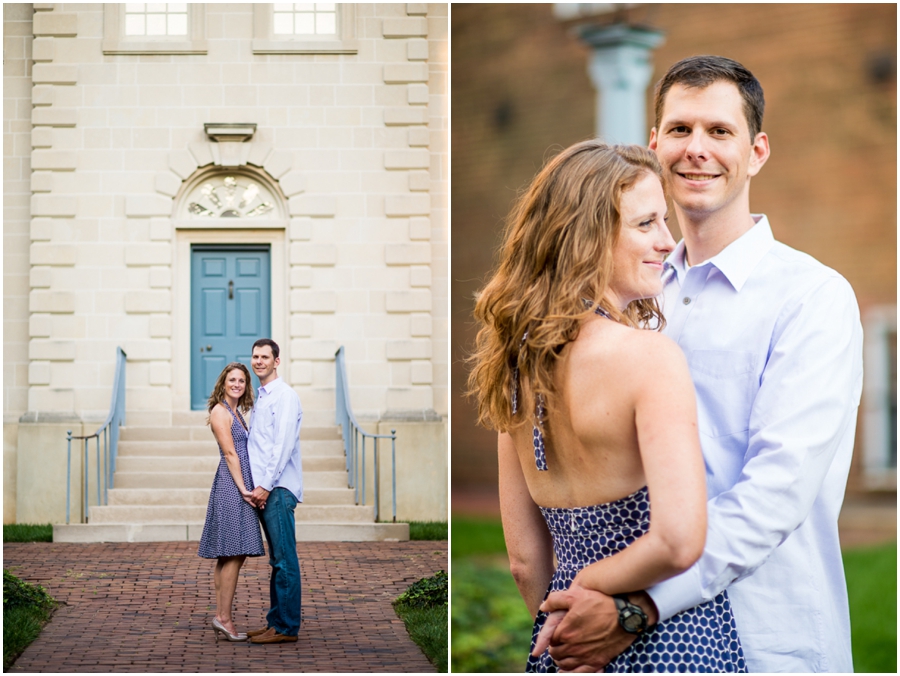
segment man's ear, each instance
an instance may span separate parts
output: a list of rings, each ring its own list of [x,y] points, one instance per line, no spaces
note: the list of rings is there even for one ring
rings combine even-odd
[[[748,168],[748,175],[751,177],[755,176],[761,169],[769,157],[770,151],[767,134],[763,132],[759,132],[756,137],[752,146],[750,160]]]
[[[657,145],[657,130],[654,126],[651,130],[648,146],[649,149],[655,152]]]

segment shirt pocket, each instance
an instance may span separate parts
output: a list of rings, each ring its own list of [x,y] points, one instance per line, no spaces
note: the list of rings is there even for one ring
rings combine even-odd
[[[749,426],[750,412],[758,386],[756,374],[756,358],[753,353],[741,351],[693,350],[689,358],[689,364],[698,399],[698,420],[700,431],[708,437],[721,437],[747,431]]]

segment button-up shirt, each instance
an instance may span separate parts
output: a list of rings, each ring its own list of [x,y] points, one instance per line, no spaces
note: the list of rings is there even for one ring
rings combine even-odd
[[[301,404],[297,393],[279,377],[258,389],[258,397],[253,409],[248,440],[248,452],[254,484],[271,492],[276,487],[286,488],[292,492],[299,502],[303,501],[301,457],[299,435],[302,418]]]
[[[848,602],[837,527],[853,450],[857,411],[862,387],[862,331],[857,303],[851,287],[844,278],[811,257],[776,241],[765,216],[754,216],[755,226],[713,258],[687,269],[683,240],[670,255],[662,308],[668,324],[664,332],[679,343],[687,357],[698,400],[698,422],[707,475],[708,529],[704,554],[688,571],[648,589],[663,619],[707,600],[727,588],[750,672],[852,672]]]

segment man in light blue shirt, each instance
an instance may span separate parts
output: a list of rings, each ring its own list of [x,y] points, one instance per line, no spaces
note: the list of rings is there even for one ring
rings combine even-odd
[[[301,582],[296,543],[296,528],[294,512],[297,503],[303,501],[301,460],[299,437],[302,415],[299,397],[276,373],[280,361],[278,344],[266,338],[254,342],[250,363],[261,384],[252,414],[248,443],[248,453],[255,487],[250,498],[254,503],[267,541],[272,571],[270,581],[270,609],[267,615],[267,627],[247,632],[252,643],[296,642],[301,622]]]
[[[707,472],[708,530],[704,554],[690,570],[628,598],[643,610],[651,624],[710,599],[726,587],[750,672],[852,672],[849,613],[837,526],[851,459],[862,380],[862,332],[856,298],[846,279],[809,256],[775,241],[766,216],[750,214],[749,185],[769,157],[768,139],[762,131],[763,91],[752,74],[736,62],[720,57],[690,57],[673,66],[657,86],[656,122],[649,145],[657,153],[684,237],[668,259],[662,304],[667,334],[679,343],[687,357],[698,397],[698,423]],[[636,639],[617,625],[619,614],[611,598],[592,592],[553,595],[549,608],[570,610],[557,628],[550,652],[564,670],[584,665],[601,668]]]

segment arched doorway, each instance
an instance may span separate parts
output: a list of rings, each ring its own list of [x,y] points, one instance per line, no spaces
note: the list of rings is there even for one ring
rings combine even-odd
[[[217,377],[226,364],[238,360],[249,367],[252,344],[257,338],[271,336],[272,301],[271,245],[261,236],[254,242],[253,232],[262,233],[283,220],[286,210],[281,192],[260,173],[248,168],[237,168],[225,171],[216,168],[200,172],[186,182],[176,209],[177,219],[181,227],[218,232],[220,237],[190,244],[190,402],[192,410],[204,410]],[[252,386],[258,386],[258,381],[252,375]]]

